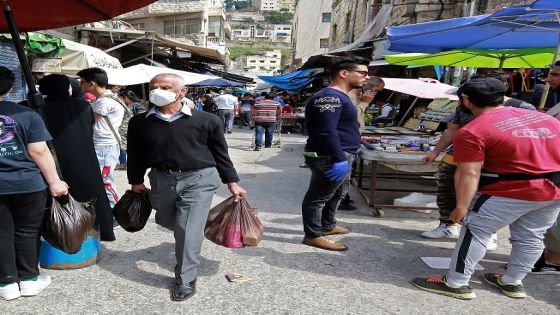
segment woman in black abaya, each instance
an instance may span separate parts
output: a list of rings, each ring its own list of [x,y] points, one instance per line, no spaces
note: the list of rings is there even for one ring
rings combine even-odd
[[[92,135],[94,119],[90,104],[85,100],[78,98],[71,98],[72,92],[70,79],[66,75],[53,74],[47,76],[40,80],[40,92],[46,96],[45,103],[45,116],[47,127],[53,138],[53,142],[62,176],[69,186],[70,193],[77,201],[84,202],[95,198],[96,220],[102,241],[115,241],[113,230],[113,218],[110,206],[104,188],[94,148]]]

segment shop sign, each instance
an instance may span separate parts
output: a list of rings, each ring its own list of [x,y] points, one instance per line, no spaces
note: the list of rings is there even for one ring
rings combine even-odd
[[[32,62],[32,72],[55,73],[60,73],[61,71],[61,64],[62,58],[35,58]]]

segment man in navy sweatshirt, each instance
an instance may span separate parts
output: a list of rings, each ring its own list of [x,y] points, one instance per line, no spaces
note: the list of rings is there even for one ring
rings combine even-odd
[[[350,90],[360,88],[364,85],[368,76],[367,60],[359,57],[351,56],[335,57],[328,70],[331,84],[311,97],[305,107],[306,126],[309,137],[306,144],[304,155],[306,163],[311,171],[311,178],[309,187],[302,204],[302,213],[305,235],[303,243],[307,245],[334,251],[343,251],[348,249],[347,245],[331,240],[325,236],[350,233],[351,228],[336,226],[335,213],[341,198],[349,191],[349,170],[360,144],[360,135],[356,109],[347,94]]]

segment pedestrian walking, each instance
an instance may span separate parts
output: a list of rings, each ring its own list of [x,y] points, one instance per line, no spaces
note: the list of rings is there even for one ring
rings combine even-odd
[[[253,121],[252,108],[255,103],[254,99],[248,94],[246,94],[242,96],[242,98],[240,107],[239,120],[239,128],[243,128],[243,126],[249,126],[251,130],[254,128]]]
[[[205,225],[214,194],[219,185],[220,180],[227,185],[236,202],[245,196],[247,192],[236,183],[240,180],[228,154],[228,150],[223,131],[223,123],[217,116],[201,111],[193,111],[187,106],[180,103],[185,91],[182,77],[174,74],[159,74],[150,81],[150,101],[152,105],[145,114],[134,116],[129,123],[128,140],[128,150],[129,158],[127,172],[132,191],[139,192],[145,191],[144,176],[147,169],[151,168],[149,178],[151,187],[150,198],[152,206],[157,211],[155,217],[156,223],[173,231],[175,240],[175,254],[177,262],[175,269],[175,285],[171,293],[171,299],[175,301],[184,301],[196,293],[196,280]]]
[[[38,260],[40,240],[40,229],[45,209],[47,194],[45,190],[47,187],[52,196],[68,195],[68,186],[58,176],[53,158],[46,144],[51,138],[41,117],[34,111],[27,107],[3,100],[11,92],[15,79],[13,72],[4,67],[0,67],[0,170],[0,240],[0,299],[11,300],[24,296],[35,296],[51,283],[51,278],[47,275],[40,275]]]
[[[273,100],[271,95],[265,94],[265,99],[258,102],[253,106],[252,113],[254,117],[255,129],[255,146],[254,151],[260,151],[263,146],[263,135],[264,137],[264,147],[269,149],[272,145],[273,137],[277,124],[277,118],[280,114],[281,111],[279,103]]]
[[[220,91],[220,95],[214,98],[214,100],[218,106],[218,115],[223,121],[224,133],[232,134],[233,123],[238,107],[238,99],[231,94],[231,90],[224,90]]]
[[[119,97],[126,106],[126,108],[122,122],[119,128],[119,135],[121,140],[120,147],[119,163],[115,169],[118,170],[125,170],[127,162],[126,155],[127,145],[126,136],[128,128],[128,124],[132,116],[136,115],[140,113],[145,112],[145,106],[141,103],[141,99],[137,97],[133,91],[129,90],[123,90],[118,93]]]
[[[549,149],[560,147],[560,122],[546,114],[524,109],[503,106],[506,87],[501,81],[493,78],[468,80],[458,91],[460,105],[465,112],[471,112],[476,117],[457,132],[453,140],[454,148],[454,162],[458,164],[455,176],[455,186],[462,188],[456,191],[456,205],[449,218],[452,222],[463,225],[453,253],[449,272],[445,277],[417,278],[412,281],[414,285],[425,290],[462,299],[472,299],[476,296],[469,284],[475,266],[485,255],[490,236],[499,229],[509,226],[512,248],[506,271],[503,275],[490,273],[484,275],[484,281],[498,288],[504,295],[514,298],[527,297],[522,282],[542,254],[544,233],[556,222],[560,207],[560,152]]]
[[[346,245],[330,240],[325,236],[337,234],[345,234],[351,232],[351,228],[336,226],[335,213],[341,199],[349,191],[349,173],[350,167],[360,146],[361,138],[357,116],[357,111],[347,94],[350,90],[363,87],[368,76],[368,61],[362,58],[349,56],[335,58],[329,69],[331,84],[314,95],[308,101],[305,108],[306,126],[309,137],[305,146],[304,157],[306,163],[311,171],[311,177],[309,186],[302,203],[302,213],[305,236],[303,244],[329,250],[341,251],[349,249]]]
[[[91,104],[94,114],[93,141],[105,187],[106,193],[112,209],[119,198],[115,188],[113,173],[119,161],[121,139],[118,130],[122,123],[127,108],[117,95],[107,89],[108,85],[108,80],[107,73],[103,70],[99,68],[87,68],[76,73],[80,78],[81,87],[83,92],[88,92],[94,95],[97,99]]]

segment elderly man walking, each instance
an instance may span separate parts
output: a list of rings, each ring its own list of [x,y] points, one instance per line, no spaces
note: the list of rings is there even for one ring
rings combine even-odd
[[[503,106],[506,87],[501,81],[491,78],[470,80],[458,89],[460,106],[476,117],[457,132],[454,138],[454,161],[458,164],[455,176],[456,205],[449,218],[452,222],[463,224],[452,258],[448,275],[441,277],[413,279],[413,284],[424,290],[461,299],[474,299],[476,295],[468,284],[476,265],[485,255],[491,234],[509,225],[512,248],[507,270],[504,274],[486,273],[483,280],[496,287],[505,295],[512,298],[523,298],[527,295],[521,282],[542,254],[544,233],[555,223],[560,209],[560,152],[551,149],[560,147],[560,122],[548,115],[534,111]]]
[[[224,137],[222,121],[214,115],[203,111],[193,111],[181,102],[185,92],[182,78],[174,74],[159,74],[150,81],[150,96],[151,108],[144,114],[136,115],[130,120],[128,135],[128,152],[129,156],[127,173],[131,189],[136,192],[145,191],[144,176],[147,169],[151,168],[149,175],[151,189],[150,198],[153,208],[157,210],[155,218],[156,223],[174,231],[176,260],[175,275],[175,284],[170,298],[175,301],[184,301],[196,293],[196,285],[197,269],[200,262],[200,253],[204,235],[204,229],[213,196],[221,181],[226,184],[236,201],[245,196],[247,192],[237,184],[239,178],[228,154],[228,148]]]
[[[238,107],[238,101],[237,97],[236,97],[231,94],[231,90],[224,90],[226,91],[221,91],[221,95],[217,96],[214,100],[218,106],[218,115],[223,121],[223,132],[228,134],[232,133],[233,121],[234,121],[235,113]]]
[[[360,88],[364,85],[368,76],[367,60],[357,57],[344,56],[336,58],[329,70],[331,84],[311,97],[306,105],[305,112],[307,129],[309,137],[306,144],[304,153],[305,161],[311,171],[311,178],[308,190],[302,203],[302,213],[305,236],[303,240],[304,244],[328,250],[343,251],[349,248],[345,245],[327,238],[328,235],[349,233],[351,229],[336,225],[335,214],[341,198],[349,191],[349,173],[350,167],[360,146],[360,134],[356,108],[352,103],[348,95],[349,90]]]

